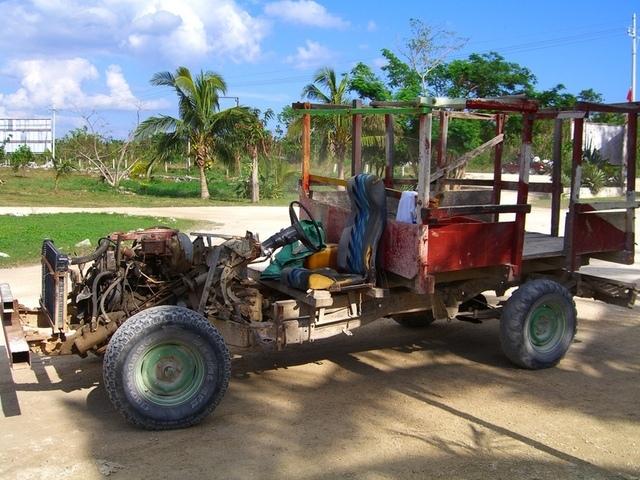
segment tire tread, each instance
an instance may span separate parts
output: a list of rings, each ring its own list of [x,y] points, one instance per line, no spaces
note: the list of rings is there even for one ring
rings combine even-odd
[[[570,335],[572,340],[577,330],[577,314],[574,300],[569,291],[557,282],[547,279],[536,279],[522,284],[510,297],[503,310],[500,322],[500,339],[503,352],[514,364],[527,369],[536,369],[552,367],[558,363],[564,355],[564,353],[557,358],[550,362],[537,360],[530,350],[526,348],[525,340],[523,332],[525,322],[531,305],[541,296],[552,293],[557,294],[564,298],[571,307],[573,330]]]
[[[229,352],[222,336],[216,328],[195,311],[175,306],[158,306],[141,311],[124,322],[110,339],[103,361],[103,376],[105,388],[111,402],[117,411],[124,416],[126,420],[136,426],[151,430],[162,430],[189,427],[199,422],[211,413],[217,406],[221,400],[227,388],[231,374],[231,364]],[[200,331],[209,338],[222,353],[221,372],[221,382],[217,389],[217,393],[205,409],[179,421],[167,423],[158,421],[141,415],[130,407],[125,399],[121,398],[118,386],[118,362],[120,354],[130,342],[139,338],[148,330],[167,321],[171,324],[186,327],[193,331]]]

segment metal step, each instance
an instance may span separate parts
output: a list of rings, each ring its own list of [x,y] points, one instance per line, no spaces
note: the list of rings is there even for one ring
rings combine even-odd
[[[4,283],[0,285],[0,315],[2,319],[2,324],[5,344],[11,364],[24,363],[30,364],[30,353],[29,346],[26,340],[20,319],[17,300],[13,299],[11,290],[8,284]]]
[[[592,298],[602,301],[606,303],[630,308],[634,305],[640,290],[636,284],[582,273],[579,273],[579,279],[577,287],[577,295],[581,297]]]

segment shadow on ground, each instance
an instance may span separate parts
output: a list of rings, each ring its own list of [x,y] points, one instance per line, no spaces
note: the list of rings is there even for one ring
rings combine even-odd
[[[633,478],[638,475],[637,449],[629,441],[640,432],[638,412],[640,360],[636,354],[640,335],[637,306],[633,311],[580,300],[589,307],[589,315],[581,318],[579,335],[567,358],[555,369],[528,371],[513,368],[501,354],[496,321],[477,326],[458,323],[438,323],[423,331],[406,330],[386,319],[359,330],[353,337],[332,339],[278,353],[250,355],[234,361],[231,387],[215,414],[197,427],[181,431],[151,432],[136,430],[125,423],[112,408],[101,385],[101,368],[99,360],[59,359],[45,360],[42,368],[52,365],[61,381],[53,382],[40,376],[36,383],[16,383],[12,394],[2,373],[2,396],[43,395],[56,391],[70,392],[60,397],[57,413],[66,427],[81,433],[83,440],[76,458],[106,459],[120,466],[112,474],[117,478],[367,478]],[[27,421],[25,408],[17,419]]]

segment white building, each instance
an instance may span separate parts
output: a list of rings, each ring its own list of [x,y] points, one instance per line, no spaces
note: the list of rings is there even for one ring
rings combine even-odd
[[[33,153],[42,153],[46,150],[52,151],[52,120],[49,118],[32,118],[28,119],[6,118],[0,118],[0,145],[6,141],[5,146],[5,152],[10,153],[15,151],[22,145],[28,146]]]

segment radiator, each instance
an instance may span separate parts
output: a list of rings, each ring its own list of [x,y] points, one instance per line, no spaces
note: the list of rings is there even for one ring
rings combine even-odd
[[[44,240],[42,247],[42,290],[40,304],[42,309],[55,331],[63,332],[66,330],[67,296],[69,261],[68,256],[60,252],[51,240]]]

